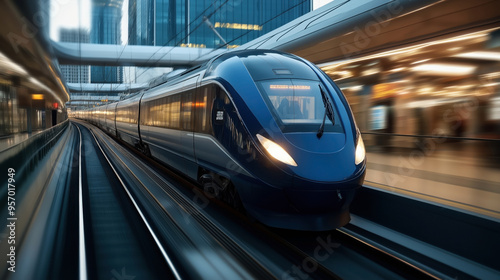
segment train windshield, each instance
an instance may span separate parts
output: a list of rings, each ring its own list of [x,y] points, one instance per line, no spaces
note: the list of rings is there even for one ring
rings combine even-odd
[[[274,80],[264,80],[257,83],[261,93],[265,100],[275,119],[280,126],[283,132],[317,132],[323,122],[325,115],[325,107],[319,83],[318,81],[294,79],[276,79]],[[331,104],[333,111],[333,121],[327,118],[324,125],[324,132],[343,132],[335,107]],[[332,102],[328,100],[325,102]]]

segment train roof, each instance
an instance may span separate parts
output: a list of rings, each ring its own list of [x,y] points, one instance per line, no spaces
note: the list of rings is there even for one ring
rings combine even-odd
[[[310,76],[311,72],[299,70],[305,65],[301,63],[302,67],[298,67],[299,60],[295,55],[273,50],[268,50],[259,49],[255,50],[236,50],[221,54],[201,64],[188,69],[177,69],[171,72],[162,75],[151,80],[149,84],[149,88],[131,95],[120,101],[127,101],[133,98],[157,87],[169,83],[174,83],[185,78],[189,74],[193,74],[208,68],[208,72],[212,72],[223,62],[230,58],[235,57],[240,57],[255,81],[262,80],[277,75],[286,75],[289,77],[299,76],[302,78]],[[278,56],[284,56],[290,58],[285,60],[275,58]],[[315,77],[308,77],[312,79]]]
[[[225,61],[228,59],[236,56],[240,59],[247,69],[254,81],[258,81],[277,78],[290,78],[301,79],[318,80],[317,76],[308,64],[302,59],[292,54],[271,50],[240,50],[223,54],[215,58],[209,62],[207,71],[205,76],[208,76],[213,73],[217,72],[217,68]]]

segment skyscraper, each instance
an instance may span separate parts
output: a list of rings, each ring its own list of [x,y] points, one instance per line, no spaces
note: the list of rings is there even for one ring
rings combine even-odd
[[[91,43],[100,44],[121,44],[121,11],[123,3],[123,0],[92,0],[91,28],[90,37]],[[122,78],[122,67],[102,66],[91,66],[91,83],[121,83],[123,79]]]
[[[192,23],[188,28],[189,36],[183,38],[185,44],[196,46],[204,44],[209,48],[221,47],[225,46],[234,47],[241,45],[265,34],[303,15],[311,10],[311,5],[310,0],[276,0],[272,1],[264,0],[240,0],[218,1],[205,0],[201,1],[192,1],[191,7],[189,12],[190,17],[187,21]],[[210,24],[212,25],[216,32],[210,28]]]
[[[135,1],[133,0],[129,2],[128,10],[129,16],[128,26],[129,38],[128,45],[154,45],[154,8],[155,4],[154,0],[143,0]]]
[[[129,1],[129,43],[141,45],[176,46],[201,47],[213,48],[218,47],[234,47],[243,44],[279,27],[304,14],[311,11],[311,0],[276,0],[270,1],[262,0],[147,0]],[[147,22],[148,28],[144,27]]]
[[[65,78],[68,83],[90,83],[90,65],[60,65],[61,70],[62,74]],[[61,28],[59,37],[60,42],[83,43],[90,43],[90,38],[89,31],[84,29],[71,29]]]

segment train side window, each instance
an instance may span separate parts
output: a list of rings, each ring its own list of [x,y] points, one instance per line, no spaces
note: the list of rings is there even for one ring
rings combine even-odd
[[[209,90],[209,86],[204,86],[206,87],[202,87],[198,94],[196,95],[194,107],[195,113],[194,115],[196,119],[195,122],[195,130],[198,132],[202,132],[206,133],[207,127],[207,98]]]
[[[184,130],[192,130],[192,118],[193,96],[193,91],[190,91],[182,93],[181,99],[182,103],[181,110],[181,119],[182,127],[180,127]]]
[[[158,126],[163,127],[165,127],[166,123],[164,110],[165,106],[165,103],[163,99],[159,99],[155,102],[157,102],[157,114]]]
[[[127,123],[129,122],[129,118],[128,109],[126,106],[124,109],[123,107],[123,122]]]
[[[141,126],[142,125],[148,125],[149,113],[149,103],[147,102],[141,102],[140,117]]]
[[[147,103],[150,105],[149,108],[150,115],[149,124],[150,126],[154,126],[156,125],[155,121],[156,117],[156,106],[155,101],[151,101]]]
[[[133,123],[133,116],[132,118],[133,111],[131,107],[132,106],[130,106],[126,108],[127,116],[127,123]]]
[[[157,112],[158,108],[157,106],[157,102],[158,101],[154,100],[150,102],[151,106],[150,108],[151,118],[151,126],[157,126],[158,124],[157,120],[158,116]]]
[[[144,119],[140,121],[145,125],[150,126],[154,125],[153,124],[153,120],[154,116],[153,109],[154,105],[153,102],[149,101],[147,102],[143,102],[144,105],[141,105],[141,116],[144,115]]]
[[[196,94],[195,102],[194,107],[195,112],[194,115],[196,119],[195,122],[195,131],[202,133],[211,134],[211,117],[212,107],[213,101],[215,97],[215,85],[209,84],[210,85],[203,86]]]
[[[170,96],[171,100],[170,105],[170,112],[171,110],[170,119],[170,127],[174,129],[179,129],[180,127],[180,109],[181,105],[180,96],[178,95],[173,95],[175,96]]]
[[[155,100],[155,117],[154,122],[155,120],[155,126],[160,127],[164,127],[165,125],[164,116],[162,108],[162,103],[163,105],[162,99],[157,99],[159,100]]]
[[[165,127],[172,127],[171,122],[172,109],[171,111],[172,104],[172,100],[171,97],[166,97],[165,99],[164,97],[165,111],[164,110],[165,118]]]
[[[130,106],[130,119],[132,124],[137,124],[138,119],[137,119],[136,115],[137,117],[138,111],[138,107],[134,106]]]
[[[130,122],[129,118],[130,120],[129,113],[129,109],[130,108],[126,107],[122,110],[124,111],[124,116],[123,118],[125,123],[129,123]]]

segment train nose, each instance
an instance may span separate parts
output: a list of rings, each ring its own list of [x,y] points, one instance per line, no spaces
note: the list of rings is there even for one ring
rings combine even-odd
[[[357,170],[354,157],[355,153],[353,144],[349,144],[344,133],[333,133],[324,133],[323,137],[318,138],[315,133],[288,133],[284,134],[288,142],[286,148],[297,164],[297,166],[290,169],[296,177],[317,182],[336,182],[345,180],[350,178]]]
[[[316,133],[285,133],[284,135],[288,142],[297,148],[304,151],[315,153],[334,153],[340,150],[345,147],[346,142],[346,138],[344,133],[325,133],[322,137],[318,138]]]
[[[305,214],[311,214],[322,213],[347,210],[354,196],[355,190],[353,189],[342,190],[335,189],[337,190],[286,190],[285,192],[291,205],[299,212]]]
[[[346,180],[334,182],[322,182],[312,181],[302,178],[294,178],[292,186],[285,189],[285,193],[291,205],[300,213],[308,214],[321,213],[346,210],[349,206],[354,196],[356,189],[362,184],[365,174],[364,169]]]

